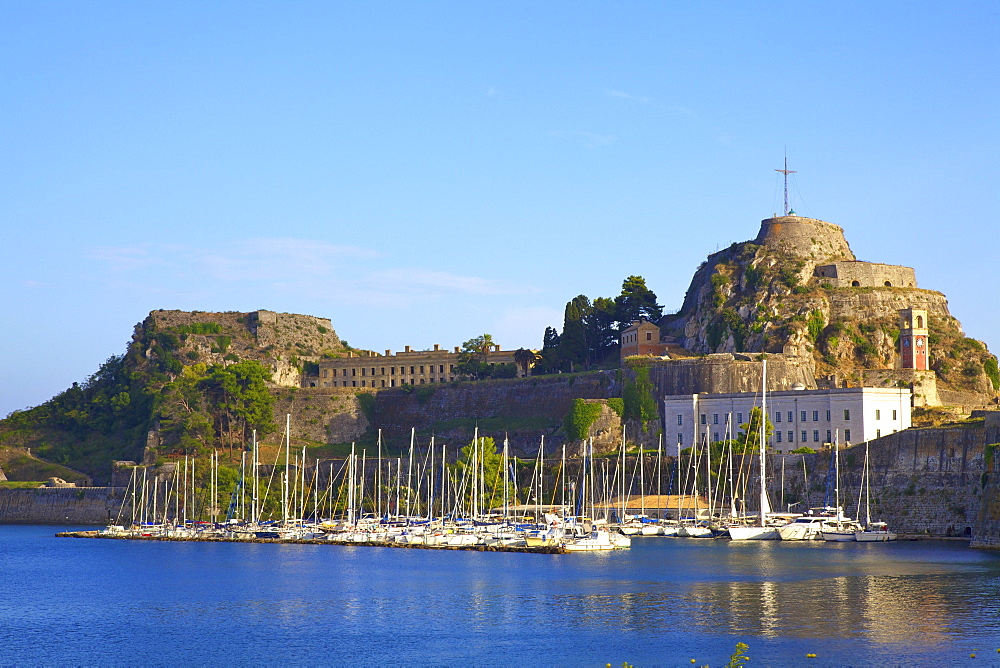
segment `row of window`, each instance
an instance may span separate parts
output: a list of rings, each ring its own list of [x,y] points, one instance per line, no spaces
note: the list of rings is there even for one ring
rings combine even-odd
[[[396,386],[396,379],[382,379],[379,381],[373,380],[369,381],[363,380],[359,381],[355,380],[343,380],[341,387],[379,387],[383,388]],[[417,381],[411,381],[409,382],[404,379],[399,381],[399,386],[418,384],[422,384],[439,382],[440,383],[454,381],[454,377],[447,378],[442,377],[438,379],[432,378],[426,380],[422,378]],[[337,382],[333,380],[333,386],[337,387]],[[375,384],[380,382],[380,385]]]
[[[372,367],[369,374],[369,368],[360,368],[360,374],[358,374],[358,368],[342,369],[341,376],[345,377],[349,376],[386,375],[386,367],[381,367],[377,370],[380,372],[376,375],[376,368]],[[445,373],[445,364],[440,365],[415,365],[409,367],[409,374],[412,375],[429,373],[434,374],[437,366],[437,373]],[[337,369],[323,369],[323,377],[329,377],[331,370],[333,378],[337,376]],[[399,375],[406,375],[406,366],[399,366]],[[396,375],[396,367],[388,367],[389,371],[388,375]],[[454,365],[448,364],[448,373],[454,373]],[[419,372],[415,371],[419,367]]]
[[[786,421],[790,423],[794,422],[794,412],[788,410],[786,414],[781,411],[774,411],[774,423],[782,423],[784,414],[787,418]],[[808,421],[809,411],[803,410],[799,412],[799,421],[804,422]],[[820,410],[812,410],[811,415],[812,421],[816,422],[820,421]],[[700,425],[708,425],[708,414],[700,414]],[[851,416],[850,409],[844,409],[843,413],[845,421],[851,421]],[[720,414],[714,413],[712,416],[712,424],[720,424]],[[737,413],[737,420],[736,424],[739,425],[743,423],[743,413]],[[827,422],[831,421],[831,410],[825,410],[825,419]],[[875,409],[875,420],[881,420],[881,409]],[[677,414],[677,425],[683,426],[683,415]],[[897,410],[891,410],[892,420],[898,420]]]
[[[791,430],[783,432],[779,430],[774,432],[775,442],[780,443],[784,442],[795,443],[795,432]],[[808,430],[801,430],[801,437],[799,442],[804,443],[809,442],[809,435]],[[812,430],[812,442],[820,443],[820,430]],[[844,429],[844,436],[845,442],[850,442],[851,438],[851,429]],[[826,430],[826,437],[825,442],[832,443],[832,430]],[[684,438],[683,433],[677,433],[677,444],[683,444]],[[715,442],[719,442],[719,434],[717,431],[712,437]],[[876,430],[876,438],[881,437],[881,430]],[[786,439],[785,432],[787,434],[787,442]]]
[[[820,442],[820,430],[812,430],[812,442],[816,443]],[[783,443],[783,432],[779,430],[775,431],[775,439],[776,443]],[[791,430],[787,430],[787,443],[794,443],[795,432]],[[807,430],[802,430],[801,435],[800,442],[805,443],[809,441]],[[845,442],[850,442],[851,438],[851,429],[844,429],[844,436]],[[832,443],[832,430],[826,430],[826,437],[825,442]]]

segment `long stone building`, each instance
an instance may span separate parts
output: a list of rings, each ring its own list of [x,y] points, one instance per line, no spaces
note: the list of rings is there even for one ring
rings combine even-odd
[[[384,355],[372,351],[352,352],[346,357],[318,361],[318,376],[303,376],[303,387],[358,387],[389,388],[402,386],[450,382],[457,380],[456,366],[459,362],[460,350],[457,346],[452,350],[443,349],[436,343],[432,350],[413,350],[407,345],[403,351],[393,354],[391,350],[386,350]],[[508,364],[518,367],[514,357],[514,351],[502,351],[499,345],[495,345],[486,357],[487,363],[493,366]],[[523,369],[517,368],[517,377],[524,376]]]

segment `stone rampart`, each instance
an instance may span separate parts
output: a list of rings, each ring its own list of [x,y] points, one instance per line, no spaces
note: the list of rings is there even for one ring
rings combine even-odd
[[[873,520],[884,520],[897,532],[943,536],[972,536],[981,504],[980,479],[983,471],[985,436],[982,425],[973,424],[951,427],[908,429],[870,442],[871,511]],[[785,499],[800,502],[793,510],[823,505],[826,500],[826,482],[833,463],[830,451],[825,451],[811,455],[787,455],[776,457],[772,470],[772,498],[776,506],[780,495],[780,460],[785,459]],[[865,443],[842,449],[840,456],[841,505],[851,517],[864,516],[864,502],[858,503],[863,474]],[[803,459],[806,471],[803,476]]]
[[[853,320],[867,320],[883,318],[891,318],[898,323],[899,310],[912,307],[926,308],[931,317],[950,317],[947,300],[942,293],[918,288],[837,288],[824,291],[830,305],[830,320],[844,319]]]
[[[131,509],[125,487],[88,487],[76,488],[0,489],[0,524],[77,524],[106,525],[115,522],[119,515],[130,517]]]
[[[851,250],[841,227],[825,221],[792,215],[772,218],[763,220],[755,244],[773,247],[818,262],[837,260],[856,260]]]
[[[600,399],[615,395],[614,372],[593,372],[580,374],[564,374],[517,379],[441,384],[379,390],[375,395],[373,427],[382,428],[383,438],[398,446],[409,442],[411,427],[424,436],[435,435],[439,443],[464,445],[471,441],[478,420],[481,436],[491,436],[499,442],[507,435],[512,452],[531,455],[537,452],[541,435],[545,436],[546,449],[558,447],[563,443],[561,425],[575,398]]]
[[[914,269],[909,267],[859,261],[844,261],[816,267],[814,274],[823,282],[837,288],[850,287],[893,287],[916,288],[917,284]]]
[[[650,377],[660,396],[705,393],[759,392],[761,388],[762,363],[753,355],[719,353],[697,358],[666,360],[654,360],[649,363]],[[805,389],[816,389],[814,360],[810,357],[775,354],[768,354],[767,359],[768,391],[791,390],[796,383],[802,384]]]
[[[277,391],[274,409],[275,421],[280,427],[279,432],[283,431],[286,415],[291,415],[291,432],[293,440],[302,439],[322,443],[345,443],[360,439],[369,427],[369,423],[360,406],[357,397],[365,388],[302,388]]]
[[[971,545],[974,547],[995,550],[1000,550],[1000,462],[997,457],[1000,441],[1000,412],[992,412],[984,414],[984,424],[985,440],[989,448],[984,474],[980,482],[983,490],[981,507]]]

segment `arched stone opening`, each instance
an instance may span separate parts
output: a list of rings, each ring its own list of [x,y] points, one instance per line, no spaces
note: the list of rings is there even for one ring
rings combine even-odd
[[[884,284],[885,287],[892,287],[892,283],[889,281],[885,281]]]
[[[852,287],[860,287],[860,282],[856,280],[855,280],[851,282]]]

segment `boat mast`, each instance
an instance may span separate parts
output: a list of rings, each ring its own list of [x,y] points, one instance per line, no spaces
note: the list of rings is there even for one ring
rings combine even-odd
[[[766,399],[766,357],[762,361],[762,398],[759,430],[760,450],[760,527],[766,526],[766,516],[769,509],[766,487],[766,424],[767,416]]]

